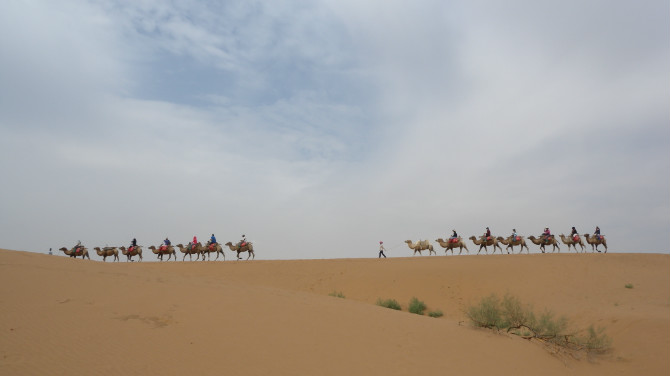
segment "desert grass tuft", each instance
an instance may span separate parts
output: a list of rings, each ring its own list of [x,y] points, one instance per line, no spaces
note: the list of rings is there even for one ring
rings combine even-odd
[[[427,314],[431,317],[438,318],[443,316],[443,312],[440,310],[434,310],[436,311],[431,311]]]
[[[345,295],[341,292],[334,291],[328,294],[330,296],[341,298],[345,298]]]
[[[409,303],[409,312],[416,314],[423,315],[425,310],[427,308],[425,303],[421,301],[419,301],[416,297],[412,297]]]
[[[633,287],[633,284],[629,283],[625,285],[625,288],[629,289],[633,289],[634,285]]]
[[[376,303],[376,304],[383,307],[392,309],[397,310],[401,310],[401,307],[399,303],[394,299],[386,299],[384,300],[380,298],[379,297]]]

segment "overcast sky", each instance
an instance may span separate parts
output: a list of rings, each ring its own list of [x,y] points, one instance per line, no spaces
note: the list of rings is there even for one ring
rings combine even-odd
[[[494,235],[509,235],[514,227],[523,235],[538,235],[547,225],[555,234],[568,233],[573,225],[582,234],[600,226],[612,252],[670,252],[670,3],[666,1],[325,1],[71,1],[7,0],[0,3],[0,248],[46,252],[81,240],[86,246],[127,245],[134,236],[142,246],[156,245],[167,236],[175,243],[187,243],[195,234],[204,241],[214,232],[220,241],[238,241],[243,233],[255,243],[258,259],[377,257],[378,241],[383,240],[391,257],[412,255],[403,240],[446,238],[454,228],[463,236],[480,235],[489,225]]]

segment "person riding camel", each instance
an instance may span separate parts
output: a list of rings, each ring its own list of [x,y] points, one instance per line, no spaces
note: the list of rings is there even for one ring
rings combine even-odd
[[[490,240],[491,236],[491,232],[489,228],[490,227],[486,227],[486,231],[484,235],[484,241],[486,241]]]
[[[578,232],[574,226],[573,225],[571,232],[571,236],[573,239],[573,241],[578,241],[579,237],[579,236]]]
[[[74,252],[75,256],[77,254],[79,249],[82,247],[81,240],[78,240],[77,244],[73,247]]]
[[[247,245],[247,240],[244,234],[243,233],[242,238],[239,243],[238,243],[240,247],[242,247],[246,245]]]
[[[210,239],[208,243],[208,246],[211,251],[216,245],[217,243],[217,241],[214,234],[212,234]]]
[[[196,246],[197,242],[197,237],[195,234],[191,243],[189,243],[189,245],[188,249],[191,250]]]
[[[601,238],[601,232],[599,227],[597,225],[594,233],[594,234],[597,240],[600,240]]]
[[[549,242],[551,237],[551,233],[548,227],[546,227],[543,232],[542,237],[544,240],[544,241],[548,243]]]
[[[166,251],[167,249],[171,244],[171,243],[167,236],[158,250],[162,251]]]
[[[453,229],[452,230],[452,234],[450,238],[449,239],[450,242],[456,243],[458,238],[458,236],[457,232]]]
[[[130,253],[131,252],[137,247],[137,243],[136,238],[133,238],[130,245],[128,252]]]
[[[516,241],[520,239],[517,239],[518,237],[516,229],[513,229],[512,232],[511,239],[512,241]]]

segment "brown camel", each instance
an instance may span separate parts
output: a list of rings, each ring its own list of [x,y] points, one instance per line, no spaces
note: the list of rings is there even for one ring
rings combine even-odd
[[[197,255],[196,262],[200,257],[202,253],[200,242],[196,244],[191,246],[191,244],[187,245],[186,247],[181,244],[177,244],[176,247],[179,248],[180,252],[184,253],[183,260],[181,261],[185,261],[185,256],[188,255],[191,262],[192,260],[192,255],[195,254]],[[203,262],[204,260],[204,254],[203,256]]]
[[[138,255],[141,262],[142,260],[142,247],[140,246],[135,246],[132,250],[132,251],[127,250],[125,246],[122,246],[118,248],[121,250],[122,254],[127,256],[127,261],[132,261],[132,257],[136,255]]]
[[[405,243],[407,243],[410,249],[414,250],[413,256],[414,255],[418,252],[420,256],[423,250],[427,250],[429,251],[429,255],[431,254],[435,254],[436,256],[436,252],[435,252],[432,244],[430,244],[428,240],[420,240],[416,243],[414,243],[410,240],[406,240]]]
[[[247,243],[243,246],[239,243],[233,246],[231,242],[228,242],[224,245],[228,246],[231,251],[236,252],[237,252],[237,260],[241,259],[240,254],[241,253],[245,252],[249,252],[247,259],[248,260],[250,256],[254,260],[255,258],[255,254],[253,248],[253,244],[250,242],[245,242]]]
[[[584,238],[585,237],[588,244],[591,244],[593,253],[594,247],[596,252],[600,252],[602,251],[598,250],[598,245],[602,244],[605,248],[605,253],[607,253],[607,244],[604,235],[600,235],[600,236],[599,240],[596,236],[590,237],[590,235],[588,234],[584,234]]]
[[[548,245],[552,245],[552,254],[557,248],[560,254],[560,249],[559,244],[554,235],[551,235],[548,239],[543,236],[539,238],[535,238],[534,236],[530,236],[529,239],[530,240],[535,244],[540,246],[542,253],[545,253],[545,246]]]
[[[500,249],[501,254],[503,253],[502,249],[498,243],[498,240],[494,237],[492,236],[488,239],[484,239],[484,236],[481,236],[479,239],[474,236],[472,236],[468,239],[472,240],[475,245],[479,245],[480,246],[478,251],[478,255],[483,247],[485,249],[485,253],[488,254],[487,246],[493,246],[493,250],[492,254],[495,254],[495,250],[496,248]]]
[[[107,262],[106,261],[106,257],[110,256],[114,256],[114,261],[119,261],[118,251],[116,247],[105,247],[102,249],[99,247],[94,247],[94,249],[98,255],[99,256],[103,257],[103,261]]]
[[[469,255],[469,251],[465,243],[460,236],[457,238],[453,240],[457,240],[455,242],[450,239],[449,238],[446,242],[441,238],[436,239],[435,241],[438,242],[441,247],[445,248],[445,255],[449,249],[450,250],[451,250],[453,256],[453,249],[455,248],[459,248],[459,255],[461,255],[463,247],[464,248],[465,248]]]
[[[72,247],[74,248],[68,250],[66,247],[61,247],[59,250],[63,252],[72,258],[75,258],[82,255],[82,259],[87,258],[90,260],[90,257],[88,251],[86,247],[81,246],[79,247]],[[77,248],[77,250],[75,253],[75,248]]]
[[[225,255],[223,251],[222,246],[218,243],[214,244],[210,244],[209,243],[202,247],[203,259],[204,261],[204,256],[206,253],[208,261],[210,260],[210,253],[215,252],[216,252],[216,259],[217,261],[220,253],[223,257],[223,258],[225,262]]]
[[[520,254],[521,254],[524,247],[527,249],[527,253],[529,254],[529,249],[525,241],[524,237],[518,236],[514,239],[510,239],[513,237],[511,236],[510,236],[506,238],[502,237],[497,237],[497,240],[502,244],[507,246],[506,249],[509,255],[509,248],[511,248],[513,254],[513,247],[519,245],[520,247]]]
[[[163,261],[163,257],[166,253],[168,256],[167,262],[168,262],[173,255],[176,262],[177,261],[176,254],[174,247],[172,245],[168,245],[165,250],[161,250],[162,245],[157,248],[154,246],[149,246],[148,249],[149,249],[162,261]]]
[[[567,237],[563,234],[560,234],[561,241],[566,245],[568,246],[568,252],[570,249],[570,247],[574,247],[575,251],[578,252],[576,249],[576,245],[580,245],[581,247],[582,252],[584,252],[584,244],[582,239],[579,235]]]

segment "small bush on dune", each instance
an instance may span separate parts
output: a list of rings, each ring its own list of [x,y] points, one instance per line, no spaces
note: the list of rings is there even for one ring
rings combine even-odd
[[[519,300],[515,297],[506,294],[502,300],[493,294],[482,299],[478,305],[471,306],[464,312],[475,326],[499,330],[505,330],[509,333],[515,334],[527,339],[536,339],[551,344],[557,345],[572,350],[592,352],[606,352],[611,346],[611,339],[604,334],[604,328],[595,329],[592,325],[587,329],[585,334],[581,335],[568,332],[568,319],[563,316],[557,317],[550,311],[545,311],[538,317],[534,314],[531,307],[523,307]]]
[[[340,292],[334,291],[328,294],[330,296],[341,298],[345,298],[345,297],[342,292]]]
[[[380,298],[379,297],[376,303],[376,304],[383,307],[397,310],[401,310],[401,307],[399,303],[394,299],[386,299],[384,300]]]
[[[438,318],[443,316],[443,312],[440,310],[435,310],[437,311],[432,311],[427,314],[431,317]]]
[[[633,284],[629,283],[625,285],[625,288],[630,289],[632,289],[634,287]]]
[[[420,301],[415,297],[414,297],[410,300],[409,307],[409,312],[416,314],[423,315],[425,310],[426,310],[426,305],[424,302]]]

